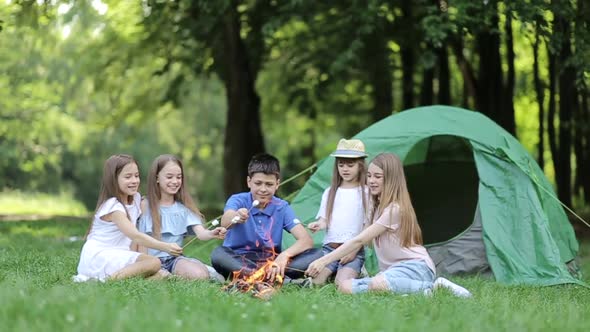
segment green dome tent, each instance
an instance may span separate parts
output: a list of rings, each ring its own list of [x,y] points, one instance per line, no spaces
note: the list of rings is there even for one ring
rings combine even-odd
[[[566,283],[581,283],[570,274],[567,265],[577,256],[578,246],[572,227],[549,182],[534,160],[514,137],[481,113],[447,106],[430,106],[412,109],[390,116],[370,126],[354,137],[360,139],[365,143],[369,157],[367,161],[381,152],[393,152],[403,160],[410,194],[423,232],[424,243],[437,266],[437,273],[441,275],[489,273],[499,282],[510,284],[552,285]],[[318,163],[318,169],[292,201],[292,206],[304,224],[314,221],[323,191],[329,185],[334,158],[328,157]],[[323,234],[314,234],[315,245],[320,245]],[[374,268],[368,259],[367,266],[370,271]],[[292,237],[286,237],[285,248]]]

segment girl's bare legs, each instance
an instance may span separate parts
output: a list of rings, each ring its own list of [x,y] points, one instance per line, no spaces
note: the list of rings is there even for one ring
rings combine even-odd
[[[174,267],[173,274],[188,279],[210,279],[210,274],[205,264],[199,262],[186,259],[179,259]]]
[[[349,280],[344,280],[339,283],[338,285],[338,289],[341,293],[346,294],[352,294],[352,280],[354,279],[347,279]]]
[[[382,274],[379,274],[374,277],[370,278],[354,279],[350,279],[340,282],[339,287],[338,286],[339,291],[345,294],[353,294],[353,281],[356,280],[358,285],[359,280],[366,286],[360,289],[361,293],[363,291],[378,292],[391,291],[385,278]],[[359,292],[359,287],[356,291]]]
[[[343,289],[342,290],[344,281],[350,280],[352,279],[356,279],[359,275],[354,269],[346,267],[341,267],[337,272],[335,279],[335,283],[339,291],[346,293]]]
[[[158,272],[149,277],[147,277],[147,279],[152,280],[162,280],[167,278],[171,276],[172,274],[166,270],[164,269],[160,269]]]
[[[376,291],[378,292],[391,291],[388,283],[383,274],[379,273],[381,274],[379,274],[372,278],[371,282],[369,284],[369,291],[375,292]]]
[[[108,279],[111,280],[119,280],[137,276],[149,277],[155,274],[160,270],[161,264],[159,259],[155,257],[141,254],[133,264],[127,266],[111,275]]]

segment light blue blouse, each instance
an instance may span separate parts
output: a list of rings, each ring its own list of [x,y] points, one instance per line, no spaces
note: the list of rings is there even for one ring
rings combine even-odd
[[[170,206],[160,206],[161,226],[161,241],[171,243],[176,243],[180,246],[182,246],[184,236],[195,233],[191,230],[193,225],[201,225],[202,221],[200,217],[195,214],[180,202],[176,202]],[[151,215],[148,207],[142,214],[139,220],[138,230],[152,236],[153,226]],[[158,257],[166,257],[171,256],[166,252],[149,248],[147,254]]]

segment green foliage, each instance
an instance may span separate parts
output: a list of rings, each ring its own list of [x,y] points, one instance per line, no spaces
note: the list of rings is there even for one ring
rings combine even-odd
[[[202,194],[205,201],[218,207],[223,198],[219,188],[222,133],[225,106],[219,81],[212,79],[197,79],[185,66],[173,65],[169,73],[154,75],[165,64],[166,60],[136,47],[145,34],[140,25],[129,25],[142,19],[141,8],[126,2],[112,2],[110,11],[102,16],[93,6],[70,6],[58,19],[48,20],[39,18],[55,14],[56,8],[49,6],[46,12],[38,11],[34,5],[29,13],[15,5],[1,8],[13,20],[3,34],[3,41],[0,45],[0,59],[7,74],[0,77],[0,105],[1,114],[0,131],[0,170],[3,175],[0,179],[0,188],[21,188],[57,193],[64,188],[74,187],[76,196],[90,209],[94,209],[103,162],[109,155],[116,153],[128,153],[136,156],[144,175],[154,157],[163,153],[178,154],[188,166],[187,175],[191,192]],[[177,85],[179,98],[174,104],[166,103],[167,90],[179,74],[187,77],[185,82]],[[43,24],[43,30],[34,29],[27,25],[16,25],[17,19]],[[202,184],[214,190],[199,190]]]
[[[317,1],[301,0],[279,1],[119,1],[7,1],[0,8],[0,188],[59,193],[68,190],[90,210],[94,208],[103,161],[112,153],[129,153],[137,157],[144,180],[152,159],[163,152],[177,154],[185,162],[189,189],[205,209],[220,209],[224,203],[222,162],[228,86],[224,81],[227,69],[221,59],[229,54],[223,42],[221,24],[232,8],[239,19],[239,30],[261,100],[260,113],[267,149],[281,159],[285,179],[328,155],[340,137],[349,137],[371,124],[377,101],[374,95],[376,87],[369,68],[375,61],[376,45],[382,45],[387,67],[378,74],[392,79],[392,112],[400,110],[402,103],[400,56],[403,49],[411,49],[415,58],[413,93],[419,95],[423,71],[438,68],[436,49],[448,46],[452,103],[470,105],[464,86],[463,68],[450,49],[458,39],[462,41],[461,51],[473,66],[478,62],[473,45],[478,32],[489,31],[493,15],[500,15],[500,33],[507,14],[513,18],[516,67],[515,106],[519,139],[530,152],[536,153],[537,139],[536,101],[532,81],[532,44],[536,30],[541,36],[541,80],[548,80],[546,44],[555,55],[564,37],[553,33],[553,18],[558,14],[572,24],[572,40],[575,53],[566,63],[576,67],[578,88],[587,88],[590,75],[589,7],[581,1],[551,2],[545,0],[491,1]],[[281,195],[285,196],[301,187],[303,178],[282,188]],[[546,172],[552,176],[551,154],[546,151]],[[440,82],[434,79],[434,91]]]

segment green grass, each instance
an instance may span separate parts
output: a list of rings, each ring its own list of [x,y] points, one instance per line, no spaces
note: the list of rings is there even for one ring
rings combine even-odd
[[[16,216],[20,215],[35,216],[85,216],[90,213],[83,204],[73,198],[71,194],[66,193],[62,193],[58,195],[53,194],[33,193],[28,193],[17,191],[2,191],[0,194],[0,216],[9,216],[11,220]]]
[[[70,281],[75,271],[82,242],[78,237],[85,233],[87,220],[72,221],[44,220],[46,221],[0,222],[0,331],[280,331],[383,331],[400,330],[423,331],[543,331],[565,330],[587,331],[590,308],[590,289],[571,285],[551,287],[503,286],[492,281],[476,278],[454,279],[472,291],[476,297],[467,300],[456,298],[445,292],[437,292],[434,297],[412,296],[403,297],[385,294],[365,294],[358,296],[339,295],[332,285],[317,289],[302,289],[285,286],[267,303],[243,294],[230,294],[223,292],[218,284],[172,280],[153,282],[137,279],[118,282],[77,284]],[[208,261],[208,254],[216,242],[196,242],[187,248],[186,253]],[[590,242],[582,245],[582,269],[587,282],[590,274]]]

